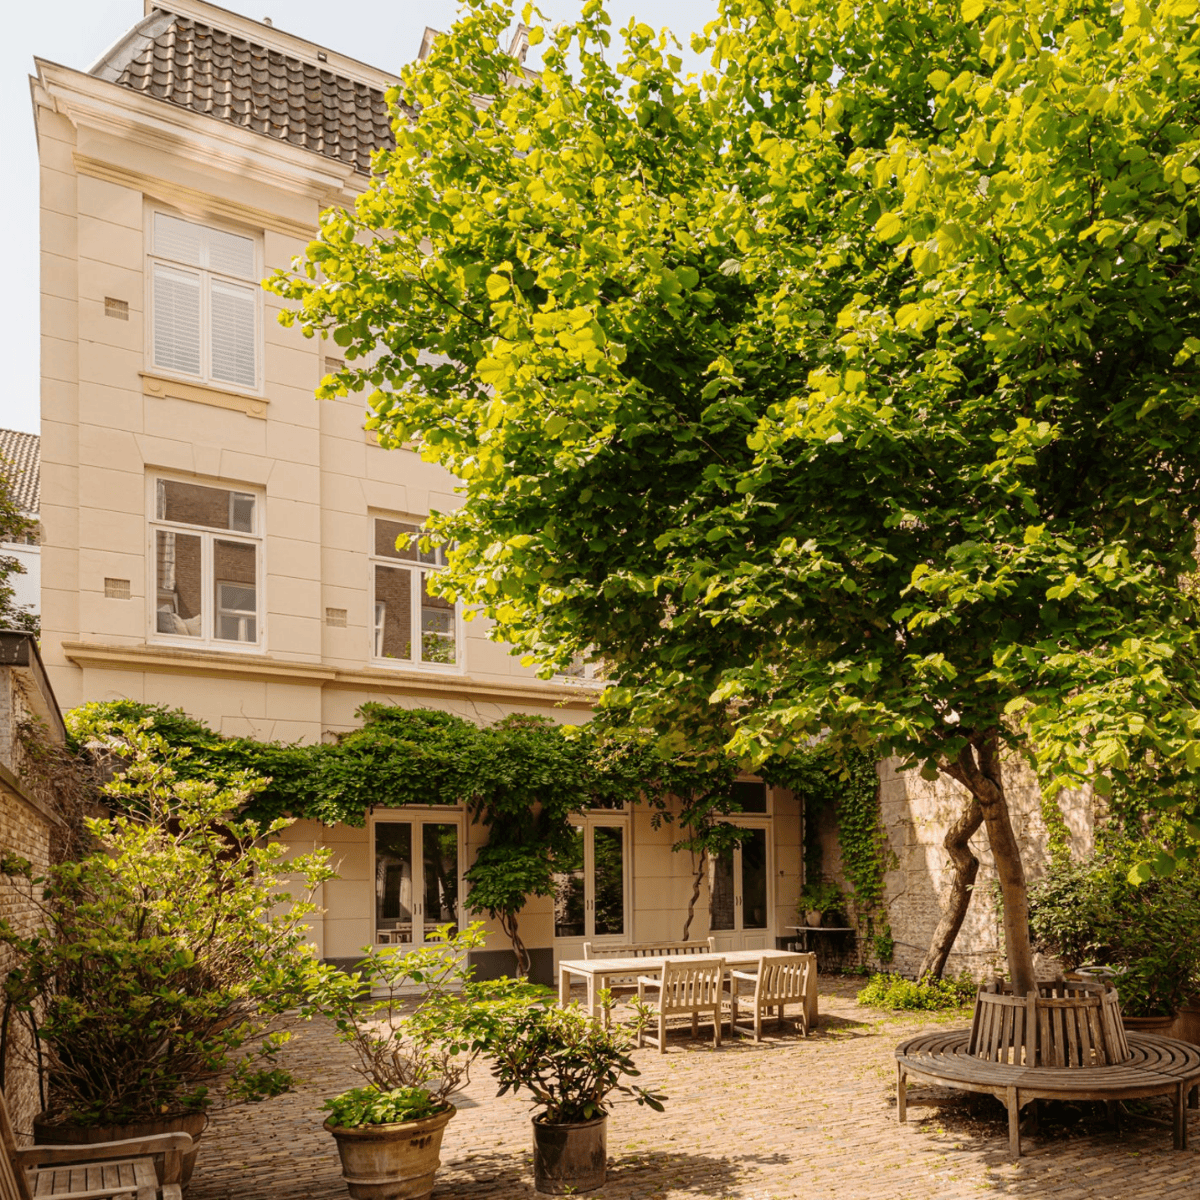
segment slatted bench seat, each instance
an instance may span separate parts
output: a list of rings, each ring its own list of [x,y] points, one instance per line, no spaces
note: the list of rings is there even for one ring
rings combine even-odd
[[[1186,1150],[1188,1138],[1186,1106],[1196,1107],[1200,1096],[1200,1046],[1156,1035],[1124,1032],[1130,1057],[1124,1062],[1085,1068],[1066,1066],[1041,1066],[980,1058],[971,1051],[972,1030],[962,1029],[922,1034],[900,1044],[896,1049],[899,1122],[906,1122],[907,1083],[916,1082],[997,1096],[1008,1109],[1010,1154],[1014,1160],[1020,1157],[1019,1110],[1038,1099],[1083,1100],[1107,1102],[1170,1095],[1173,1099],[1174,1148]]]

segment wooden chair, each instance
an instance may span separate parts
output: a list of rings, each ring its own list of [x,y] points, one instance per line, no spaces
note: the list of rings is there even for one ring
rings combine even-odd
[[[799,1006],[798,1022],[803,1036],[808,1037],[808,1024],[806,1002],[811,973],[816,971],[815,953],[803,953],[785,957],[772,957],[761,961],[757,973],[731,970],[731,1032],[752,1036],[756,1042],[761,1041],[764,1012],[769,1015],[774,1009],[776,1022],[782,1022],[785,1016],[785,1005],[792,1004]],[[754,988],[750,999],[753,1021],[752,1028],[738,1027],[739,1007],[744,997],[740,991],[742,983],[754,983]]]
[[[4,1098],[0,1092],[0,1138],[5,1152],[0,1160],[0,1197],[6,1200],[52,1200],[56,1197],[72,1200],[181,1200],[182,1155],[192,1147],[192,1137],[182,1132],[88,1145],[17,1147]],[[162,1181],[156,1168],[155,1155],[162,1158]]]
[[[721,1005],[728,998],[723,985],[725,969],[723,958],[690,957],[678,960],[669,960],[664,964],[661,977],[638,976],[638,998],[644,1002],[647,988],[658,989],[658,1035],[656,1040],[640,1029],[638,1036],[638,1046],[647,1040],[657,1045],[660,1053],[666,1053],[666,1017],[673,1015],[688,1014],[691,1018],[692,1035],[697,1037],[699,1014],[711,1012],[714,1030],[714,1047],[721,1045]]]

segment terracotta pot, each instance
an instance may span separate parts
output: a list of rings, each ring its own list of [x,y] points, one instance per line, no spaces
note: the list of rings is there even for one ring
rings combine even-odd
[[[440,1149],[445,1127],[458,1110],[449,1104],[446,1110],[424,1119],[397,1123],[348,1127],[331,1125],[327,1119],[324,1126],[335,1138],[342,1164],[342,1171],[350,1196],[358,1200],[426,1200],[432,1191],[436,1169],[440,1164]]]
[[[533,1126],[535,1190],[542,1193],[561,1195],[587,1192],[603,1186],[606,1176],[606,1133],[607,1115],[589,1121],[569,1124],[552,1124],[534,1119]]]
[[[187,1132],[197,1144],[208,1124],[208,1117],[202,1113],[167,1116],[118,1125],[83,1125],[51,1122],[49,1113],[43,1113],[34,1118],[33,1127],[35,1145],[90,1145],[103,1142],[143,1137],[164,1133]],[[182,1156],[182,1184],[186,1185],[192,1176],[199,1145],[195,1146]]]
[[[1178,1016],[1174,1036],[1190,1043],[1200,1045],[1200,996],[1183,1005]]]
[[[821,911],[805,911],[805,922],[808,927],[816,928],[821,926],[822,916]]]
[[[1153,1016],[1133,1017],[1124,1014],[1122,1018],[1126,1031],[1151,1034],[1170,1037],[1174,1036],[1173,1032],[1176,1020],[1176,1016]]]

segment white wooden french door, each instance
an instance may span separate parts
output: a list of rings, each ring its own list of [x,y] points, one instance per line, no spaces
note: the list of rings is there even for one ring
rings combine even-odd
[[[559,958],[581,958],[583,942],[589,941],[599,944],[620,944],[630,941],[629,883],[629,822],[624,816],[606,812],[582,816],[574,825],[575,837],[570,854],[559,860],[555,874],[554,912],[555,926],[555,948]]]
[[[718,951],[765,949],[774,947],[772,911],[771,831],[770,822],[735,822],[749,831],[739,846],[709,859],[710,931]]]
[[[377,944],[402,945],[413,949],[430,943],[430,936],[438,926],[448,923],[460,928],[462,911],[462,816],[456,813],[430,812],[414,815],[398,812],[372,819],[372,845],[374,868],[374,939]]]

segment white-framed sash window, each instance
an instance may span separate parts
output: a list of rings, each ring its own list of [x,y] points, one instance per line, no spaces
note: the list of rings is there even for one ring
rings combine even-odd
[[[151,212],[148,273],[150,326],[149,367],[216,386],[252,391],[260,390],[261,269],[258,239],[194,222],[160,211]]]
[[[149,555],[153,604],[150,615],[151,640],[220,648],[257,649],[263,645],[262,560],[262,496],[250,489],[154,476],[150,480]]]
[[[422,550],[414,539],[421,529],[416,521],[377,516],[372,518],[371,577],[373,619],[371,657],[377,664],[462,669],[462,637],[457,605],[430,593],[429,584],[435,573],[445,567],[443,549]]]

